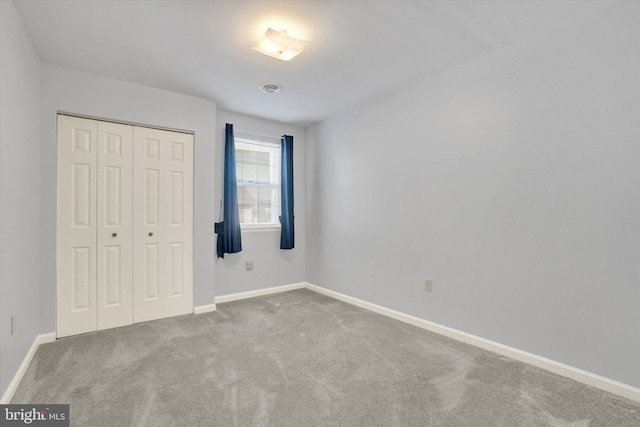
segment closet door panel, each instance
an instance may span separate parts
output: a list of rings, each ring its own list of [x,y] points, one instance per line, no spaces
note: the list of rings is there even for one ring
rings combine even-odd
[[[193,135],[146,128],[136,127],[134,131],[134,241],[134,322],[138,322],[193,312],[192,276],[193,216]]]
[[[160,296],[160,278],[162,275],[160,268],[160,258],[159,243],[144,243],[144,261],[142,265],[144,267],[143,298],[145,302],[157,301]]]
[[[133,273],[132,252],[132,210],[133,126],[106,122],[98,122],[98,171],[97,242],[97,329],[103,329],[133,324],[132,288]]]
[[[155,168],[145,168],[144,173],[143,191],[144,215],[144,226],[159,227],[160,209],[159,203],[160,193],[159,185],[160,181],[160,170]]]
[[[57,306],[56,314],[57,326],[57,336],[61,337],[96,330],[97,323],[96,290],[96,201],[97,153],[97,121],[58,115],[58,183],[57,206]]]
[[[162,252],[162,223],[164,219],[160,208],[162,194],[160,190],[164,184],[162,180],[163,159],[160,152],[162,131],[145,128],[134,127],[134,167],[133,186],[134,190],[133,215],[134,224],[133,241],[133,260],[135,267],[133,277],[134,283],[133,296],[134,310],[133,308],[134,323],[162,317],[164,310],[164,301],[162,297],[162,282],[166,263]]]
[[[193,312],[193,189],[193,135],[181,133],[171,133],[167,146],[168,156],[167,175],[169,183],[168,188],[168,195],[169,199],[165,205],[167,219],[166,232],[168,243],[167,247],[168,284],[169,299],[171,303],[173,315],[189,312]],[[187,301],[192,302],[189,307]]]

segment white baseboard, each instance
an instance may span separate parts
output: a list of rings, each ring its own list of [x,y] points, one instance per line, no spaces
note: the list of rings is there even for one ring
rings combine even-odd
[[[640,403],[640,389],[620,382],[549,359],[464,332],[416,317],[352,297],[309,283],[305,283],[305,288],[389,317],[474,346],[523,362],[611,393]]]
[[[216,311],[216,304],[214,303],[215,304],[211,304],[200,306],[198,306],[194,307],[194,314],[199,314],[211,312]]]
[[[251,291],[229,294],[218,296],[214,298],[215,304],[228,302],[270,294],[288,291],[297,289],[301,289],[307,286],[305,282],[298,283],[285,285],[267,288]]]
[[[56,341],[56,332],[37,335],[35,339],[17,371],[7,389],[0,400],[0,404],[9,404],[33,358],[39,345]]]

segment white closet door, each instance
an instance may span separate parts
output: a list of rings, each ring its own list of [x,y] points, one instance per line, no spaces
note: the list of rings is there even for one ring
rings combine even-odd
[[[58,193],[57,216],[57,336],[59,337],[97,330],[96,294],[96,202],[97,148],[97,121],[65,116],[58,116]]]
[[[97,216],[97,330],[133,324],[132,306],[132,203],[133,133],[133,126],[99,121],[98,125]]]
[[[57,289],[57,335],[61,337],[193,312],[193,135],[58,115]]]
[[[134,131],[134,184],[133,205],[134,225],[133,248],[134,276],[134,323],[193,312],[193,135],[146,128],[136,127]]]

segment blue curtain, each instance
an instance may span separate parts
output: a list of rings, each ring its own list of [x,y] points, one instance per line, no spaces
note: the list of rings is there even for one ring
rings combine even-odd
[[[281,224],[281,238],[280,249],[294,249],[294,202],[293,179],[293,136],[283,135],[281,139],[281,212],[280,220]]]
[[[240,220],[239,222],[235,155],[234,136],[233,125],[227,123],[225,131],[224,172],[224,186],[223,221],[215,224],[215,232],[218,233],[217,244],[217,251],[218,257],[224,258],[224,253],[236,253],[242,251]]]

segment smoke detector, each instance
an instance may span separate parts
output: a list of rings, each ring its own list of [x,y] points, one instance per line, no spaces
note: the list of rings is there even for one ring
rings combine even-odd
[[[261,92],[269,94],[272,94],[280,92],[282,90],[282,86],[280,84],[272,82],[264,82],[259,85],[259,88]]]

